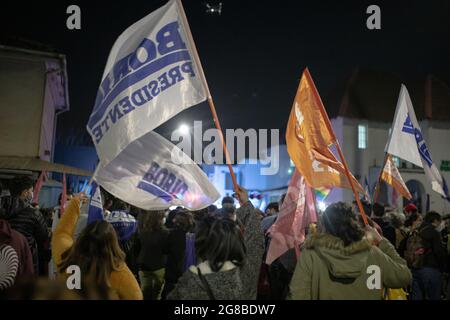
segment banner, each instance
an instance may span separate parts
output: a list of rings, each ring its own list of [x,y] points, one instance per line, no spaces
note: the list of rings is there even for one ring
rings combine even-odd
[[[275,222],[269,230],[271,237],[269,249],[267,254],[266,263],[270,264],[290,249],[295,248],[298,258],[299,254],[299,246],[305,241],[305,229],[312,223],[317,223],[317,216],[315,208],[315,202],[312,189],[306,185],[305,180],[296,169],[288,186],[288,190]]]
[[[335,142],[330,123],[322,104],[318,93],[313,83],[307,68],[303,73],[300,83],[289,118],[286,135],[287,149],[290,157],[295,164],[297,169],[305,179],[309,186],[314,188],[325,187],[331,188],[332,187],[351,188],[350,184],[347,178],[344,167],[336,158],[329,148]],[[355,178],[350,174],[357,191],[364,195],[365,191]]]
[[[433,190],[445,197],[443,180],[437,168],[432,159],[417,120],[409,94],[405,86],[402,84],[390,136],[385,151],[390,154],[396,156],[412,163],[415,165],[423,168],[427,177],[431,183]]]
[[[208,179],[204,172],[184,153],[176,146],[155,132],[150,132],[133,142],[111,162],[107,165],[99,169],[94,177],[95,181],[114,196],[130,204],[145,210],[153,210],[166,209],[172,206],[183,206],[191,210],[197,210],[205,208],[215,202],[220,196],[218,192]]]
[[[181,16],[184,12],[177,1],[173,0],[131,26],[119,36],[111,50],[97,95],[94,108],[87,124],[87,129],[93,140],[102,166],[106,165],[111,161],[132,142],[165,122],[180,112],[207,99],[208,91],[203,84],[204,75],[201,67],[196,64],[193,58],[195,48]]]
[[[387,155],[386,163],[383,169],[382,176],[381,176],[384,181],[390,185],[400,194],[406,199],[411,200],[412,196],[409,191],[402,178],[396,166],[393,162],[391,155]]]
[[[87,224],[89,224],[95,221],[102,220],[103,220],[103,204],[102,200],[100,187],[94,182],[92,184],[92,194],[89,205],[88,212]]]

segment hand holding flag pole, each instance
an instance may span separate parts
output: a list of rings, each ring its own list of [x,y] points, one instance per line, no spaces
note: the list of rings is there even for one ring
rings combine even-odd
[[[205,76],[195,43],[193,39],[192,35],[183,6],[181,0],[176,0],[180,9],[180,14],[189,42],[191,46],[196,64],[199,68],[200,76],[205,87],[207,91],[208,103],[212,113],[215,125],[219,133],[220,138],[225,156],[227,165],[229,169],[233,184],[235,193],[239,190],[235,174],[232,167],[230,158],[221,127],[217,114],[215,107],[214,102],[210,93],[209,87]]]

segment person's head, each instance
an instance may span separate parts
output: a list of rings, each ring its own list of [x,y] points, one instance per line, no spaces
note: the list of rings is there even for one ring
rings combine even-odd
[[[221,218],[209,217],[199,222],[195,243],[196,252],[198,257],[201,261],[207,261],[214,272],[218,272],[226,261],[231,261],[237,266],[241,266],[245,263],[246,249],[243,239],[243,235],[237,223],[229,219]]]
[[[275,202],[272,202],[268,204],[265,210],[266,215],[271,215],[275,214],[279,212],[279,203]]]
[[[420,226],[422,224],[423,220],[422,216],[416,211],[409,214],[406,218],[405,223],[405,227],[413,229],[413,230]]]
[[[125,260],[125,255],[120,247],[116,233],[112,225],[106,221],[94,221],[87,225],[75,241],[72,247],[62,254],[62,261],[58,268],[61,273],[65,273],[66,269],[72,265],[76,265],[80,267],[81,273],[85,278],[87,276],[100,287],[110,287],[110,278],[111,272],[119,269]]]
[[[339,238],[343,241],[344,245],[347,246],[362,239],[364,235],[364,231],[362,229],[359,225],[356,217],[351,207],[343,202],[338,202],[330,205],[325,211],[322,216],[321,222],[325,232]]]
[[[226,218],[231,220],[236,221],[236,208],[233,204],[226,203],[222,205],[222,208],[216,211],[215,215],[222,218]]]
[[[366,216],[370,216],[372,212],[372,208],[370,203],[364,199],[360,199],[361,204],[366,215]],[[355,199],[352,203],[352,208],[353,212],[357,215],[361,215],[360,210],[356,200]]]
[[[443,217],[443,220],[445,224],[446,229],[449,231],[450,231],[450,214],[447,214],[447,215]]]
[[[225,196],[222,200],[222,207],[225,204],[229,204],[234,205],[235,203],[235,201],[233,197],[229,196]]]
[[[163,229],[163,222],[165,215],[165,211],[163,210],[158,210],[154,211],[146,211],[141,213],[138,218],[138,230],[140,233],[145,232],[153,232],[158,231]]]
[[[418,209],[416,205],[412,203],[410,203],[405,206],[404,211],[405,215],[409,215],[414,213],[418,213]]]
[[[174,217],[173,222],[175,228],[181,230],[185,232],[191,232],[194,227],[194,219],[192,213],[185,209],[180,209]]]
[[[30,178],[26,176],[18,176],[11,180],[10,183],[9,189],[10,189],[11,196],[18,198],[29,203],[31,203],[33,199],[33,180]]]
[[[381,218],[385,215],[385,208],[382,204],[378,203],[374,203],[373,208],[373,213],[374,217]]]
[[[403,227],[405,223],[405,217],[403,213],[395,212],[391,212],[389,215],[392,226],[397,229]]]
[[[427,223],[431,224],[436,227],[440,226],[442,221],[442,216],[438,213],[434,211],[429,211],[431,212],[426,213],[424,220],[425,223]]]

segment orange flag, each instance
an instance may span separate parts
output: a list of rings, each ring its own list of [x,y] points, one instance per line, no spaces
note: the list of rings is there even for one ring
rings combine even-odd
[[[393,162],[391,154],[388,154],[385,166],[384,166],[382,174],[382,180],[389,184],[399,193],[408,200],[412,199],[412,195],[411,195],[400,174],[397,168]]]
[[[313,188],[326,187],[332,187],[351,188],[350,184],[347,178],[343,164],[336,158],[329,148],[336,140],[330,121],[321,101],[320,97],[309,72],[306,68],[301,79],[288,122],[286,137],[288,152],[297,169],[305,179],[308,185]],[[355,178],[351,175],[356,190],[364,195],[365,191]]]

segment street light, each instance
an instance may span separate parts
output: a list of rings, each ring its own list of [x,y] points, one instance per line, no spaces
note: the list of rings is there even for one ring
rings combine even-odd
[[[186,135],[189,134],[190,128],[189,130],[189,126],[185,124],[181,124],[179,127],[178,131],[179,129],[179,131],[182,135]]]

